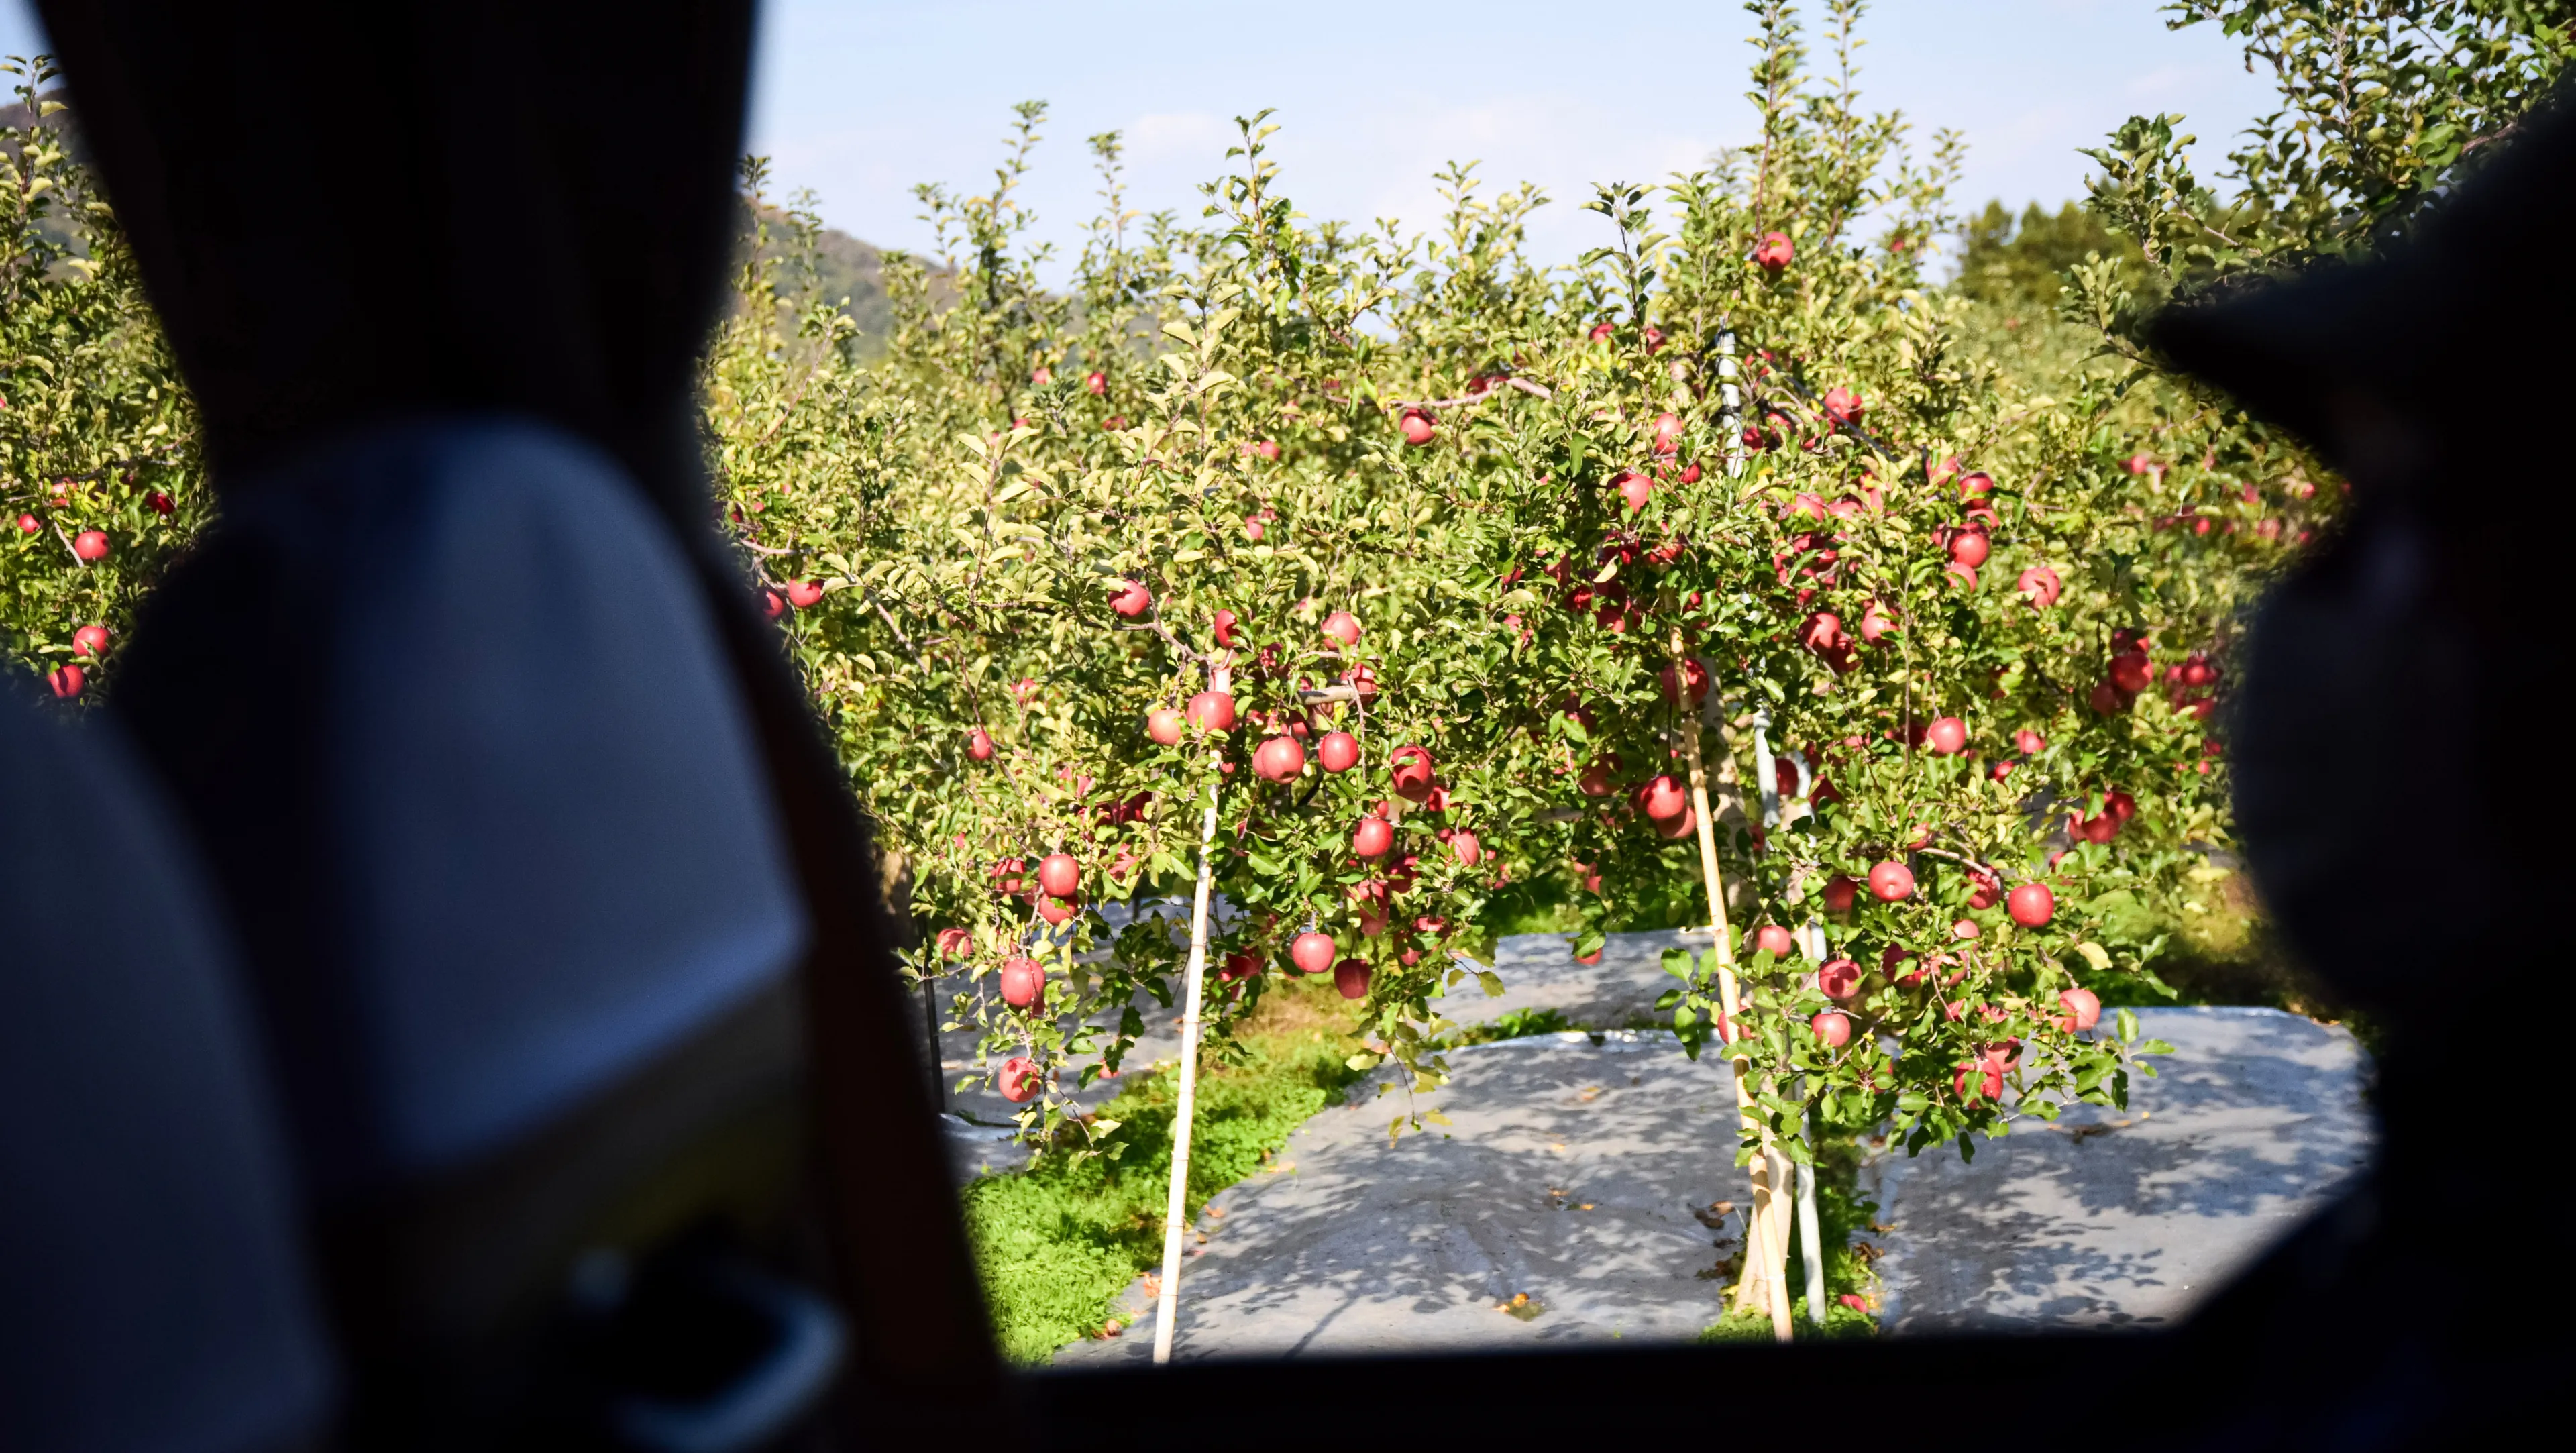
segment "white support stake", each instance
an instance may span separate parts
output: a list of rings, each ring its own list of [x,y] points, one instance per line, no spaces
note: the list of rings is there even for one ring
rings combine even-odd
[[[1178,1281],[1187,1227],[1186,1203],[1208,941],[1208,927],[1213,871],[1213,846],[1219,813],[1217,784],[1212,779],[1203,818],[1202,838],[1193,908],[1179,1072],[1179,1082],[1160,1283],[1158,1290],[1153,1362],[1158,1365],[1170,1362],[1176,1330]],[[1230,671],[1219,669],[1210,672],[1210,690],[1220,692],[1230,691]]]

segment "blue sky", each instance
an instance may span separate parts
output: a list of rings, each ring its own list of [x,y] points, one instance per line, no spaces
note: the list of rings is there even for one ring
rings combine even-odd
[[[1567,260],[1599,240],[1600,221],[1578,209],[1594,180],[1656,180],[1748,135],[1746,15],[1732,0],[1630,0],[1615,7],[1499,0],[1430,9],[1330,0],[1223,5],[1152,0],[964,0],[898,5],[852,0],[772,0],[765,12],[751,137],[785,187],[812,188],[827,222],[884,246],[927,246],[910,187],[926,180],[973,192],[988,184],[1014,101],[1044,98],[1052,113],[1024,201],[1038,213],[1037,231],[1069,254],[1094,203],[1082,138],[1115,129],[1129,138],[1131,205],[1197,212],[1196,184],[1219,173],[1234,117],[1269,105],[1285,128],[1273,141],[1285,191],[1311,216],[1430,223],[1437,213],[1431,174],[1448,159],[1477,159],[1489,184],[1534,181],[1555,200],[1531,230],[1538,255]],[[1861,84],[1865,105],[1905,112],[1924,141],[1938,126],[1963,130],[1971,144],[1959,201],[2056,202],[2079,194],[2087,162],[2076,154],[2131,114],[2179,110],[2192,120],[2204,169],[2271,96],[2226,39],[2206,26],[2170,34],[2152,0],[1880,0],[1864,23]],[[37,42],[24,0],[0,0],[0,50],[22,52]]]

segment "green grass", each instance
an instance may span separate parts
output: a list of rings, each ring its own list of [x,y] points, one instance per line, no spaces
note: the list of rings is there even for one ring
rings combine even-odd
[[[1081,1157],[1052,1150],[1024,1170],[977,1180],[962,1193],[966,1218],[1003,1350],[1015,1362],[1042,1363],[1067,1344],[1100,1334],[1117,1298],[1139,1274],[1159,1266],[1177,1081],[1171,1074],[1134,1073],[1125,1089],[1100,1111],[1120,1123],[1101,1154]],[[1255,1173],[1298,1125],[1336,1100],[1362,1075],[1344,1064],[1357,1047],[1358,1012],[1323,983],[1299,981],[1272,986],[1231,1049],[1211,1048],[1202,1069],[1187,1201],[1193,1219],[1209,1197]]]
[[[1860,1151],[1855,1137],[1821,1137],[1816,1145],[1819,1238],[1827,1248],[1824,1259],[1827,1318],[1821,1329],[1809,1321],[1804,1297],[1803,1240],[1792,1216],[1792,1239],[1786,1268],[1796,1299],[1792,1320],[1795,1340],[1835,1340],[1875,1335],[1878,1326],[1872,1313],[1843,1304],[1839,1298],[1852,1294],[1874,1308],[1878,1302],[1877,1281],[1869,1266],[1873,1256],[1866,1238],[1879,1207],[1859,1197],[1857,1186]],[[1706,1344],[1770,1340],[1773,1335],[1767,1312],[1728,1315],[1702,1330],[1698,1340]],[[1740,1252],[1728,1264],[1730,1289],[1740,1262]]]

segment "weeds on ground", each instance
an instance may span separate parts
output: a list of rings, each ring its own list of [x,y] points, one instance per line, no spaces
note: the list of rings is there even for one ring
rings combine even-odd
[[[1130,1083],[1099,1112],[1121,1124],[1106,1140],[1125,1148],[1117,1157],[1052,1148],[1022,1171],[978,1179],[962,1192],[965,1215],[1004,1355],[1023,1363],[1043,1363],[1064,1345],[1101,1334],[1119,1294],[1160,1259],[1177,1076],[1160,1072],[1131,1072]],[[1240,1027],[1232,1045],[1210,1045],[1202,1061],[1186,1211],[1194,1220],[1209,1197],[1257,1172],[1299,1124],[1340,1098],[1362,1076],[1344,1063],[1357,1050],[1360,1013],[1323,982],[1291,981],[1270,986],[1259,1010]]]
[[[1815,1141],[1819,1238],[1823,1244],[1826,1320],[1820,1328],[1810,1320],[1803,1292],[1803,1237],[1794,1226],[1787,1265],[1790,1283],[1798,1291],[1792,1322],[1796,1340],[1837,1340],[1874,1335],[1878,1327],[1873,1313],[1879,1302],[1878,1280],[1871,1268],[1880,1253],[1868,1238],[1879,1207],[1858,1194],[1859,1145],[1853,1136],[1820,1137]],[[1702,1330],[1698,1340],[1706,1344],[1772,1340],[1773,1334],[1768,1313],[1758,1311],[1726,1316]],[[1741,1265],[1741,1243],[1734,1256],[1719,1266],[1730,1284]]]

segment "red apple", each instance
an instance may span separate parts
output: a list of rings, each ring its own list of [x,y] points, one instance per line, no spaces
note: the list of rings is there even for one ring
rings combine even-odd
[[[1629,471],[1623,471],[1611,481],[1630,512],[1642,510],[1652,497],[1653,482],[1646,476]]]
[[[2016,750],[2025,756],[2035,756],[2046,750],[2047,744],[2046,739],[2038,732],[2029,728],[2015,730],[2013,740]]]
[[[1230,982],[1256,977],[1261,973],[1262,961],[1256,952],[1246,949],[1228,954],[1222,962],[1219,972],[1221,980]]]
[[[1801,629],[1801,640],[1808,648],[1821,654],[1833,652],[1847,645],[1849,639],[1838,616],[1830,612],[1817,612],[1808,616]]]
[[[2097,995],[2087,989],[2075,988],[2060,992],[2059,999],[2061,1005],[2069,1011],[2073,1031],[2079,1032],[2093,1029],[2099,1021],[2102,1007]]]
[[[43,525],[37,517],[29,513],[22,513],[17,519],[17,526],[22,533],[31,535],[41,532]]]
[[[1868,886],[1873,896],[1884,902],[1901,902],[1912,896],[1915,888],[1914,876],[1904,864],[1885,860],[1873,866],[1868,874]]]
[[[1861,638],[1866,642],[1874,644],[1898,630],[1897,621],[1875,600],[1865,603],[1860,629]]]
[[[1334,982],[1339,993],[1347,999],[1363,999],[1368,996],[1373,972],[1371,964],[1362,959],[1346,957],[1333,966]]]
[[[1349,770],[1357,764],[1359,757],[1359,748],[1355,738],[1348,732],[1336,730],[1325,734],[1318,742],[1318,759],[1325,772],[1338,773]]]
[[[1786,233],[1774,231],[1765,234],[1753,254],[1753,261],[1768,272],[1776,274],[1791,264],[1795,254],[1793,242]]]
[[[787,608],[784,600],[777,592],[763,591],[763,606],[765,617],[774,620],[782,616]]]
[[[1671,412],[1663,412],[1658,415],[1654,423],[1653,434],[1653,451],[1660,455],[1673,455],[1677,453],[1679,441],[1684,427],[1679,417]]]
[[[1220,609],[1212,616],[1212,627],[1215,640],[1220,647],[1231,649],[1237,647],[1239,643],[1235,633],[1239,618],[1230,610]]]
[[[941,958],[952,960],[963,960],[971,953],[973,942],[972,935],[968,929],[952,927],[941,930],[937,938],[937,950]]]
[[[1085,374],[1084,387],[1094,396],[1105,396],[1107,389],[1107,381],[1104,372],[1095,370]]]
[[[1840,1049],[1851,1039],[1852,1027],[1848,1016],[1837,1011],[1826,1010],[1818,1013],[1810,1020],[1810,1027],[1827,1048]]]
[[[1042,898],[1037,905],[1037,912],[1040,918],[1050,925],[1060,926],[1080,914],[1081,908],[1079,902],[1056,898]]]
[[[2105,793],[2104,811],[2116,821],[2124,825],[2135,815],[2134,797],[2122,790],[2114,789]]]
[[[1285,782],[1299,775],[1307,763],[1304,746],[1291,736],[1274,736],[1261,743],[1254,753],[1253,764],[1256,775],[1273,782]]]
[[[1596,797],[1608,796],[1615,790],[1608,766],[1596,760],[1585,768],[1578,779],[1578,787],[1585,795]]]
[[[1968,734],[1964,722],[1957,717],[1945,716],[1931,722],[1925,732],[1925,744],[1931,752],[1940,755],[1955,755],[1965,750]]]
[[[977,727],[970,731],[967,743],[968,754],[972,760],[980,762],[989,760],[995,755],[995,743],[985,728]]]
[[[1952,532],[1948,544],[1948,552],[1953,562],[1973,568],[1984,565],[1990,554],[1990,542],[1983,531],[1963,528]]]
[[[1796,937],[1786,928],[1779,925],[1763,925],[1755,930],[1750,944],[1755,952],[1770,952],[1776,958],[1785,959],[1797,953]]]
[[[1251,452],[1266,460],[1275,461],[1281,457],[1281,447],[1275,440],[1265,439],[1251,444]]]
[[[2096,684],[2087,694],[2087,703],[2094,712],[2101,715],[2115,715],[2127,710],[2130,704],[2132,693],[2125,692],[2113,682],[2107,680]]]
[[[2032,928],[2042,927],[2053,919],[2055,905],[2052,891],[2044,884],[2026,883],[2013,888],[2006,898],[2007,911],[2016,923]]]
[[[1822,896],[1829,913],[1848,913],[1855,905],[1858,889],[1857,882],[1847,875],[1835,874],[1827,880],[1822,890]]]
[[[1027,866],[1023,859],[1015,857],[996,861],[991,875],[997,892],[1014,896],[1023,895],[1026,891],[1024,882]]]
[[[1124,430],[1127,426],[1127,421],[1122,414],[1112,414],[1103,420],[1102,428],[1106,431],[1115,432]]]
[[[1679,667],[1667,666],[1661,670],[1660,679],[1662,694],[1667,703],[1678,704],[1685,682],[1692,703],[1703,701],[1711,688],[1707,669],[1697,659],[1687,659]]]
[[[1023,1056],[1013,1056],[1003,1062],[997,1074],[997,1088],[1004,1098],[1014,1103],[1024,1103],[1036,1097],[1043,1088],[1042,1078],[1034,1062]]]
[[[73,552],[77,558],[85,562],[94,562],[104,558],[109,552],[109,540],[104,532],[95,529],[80,532],[73,540]]]
[[[1184,733],[1185,719],[1180,711],[1166,707],[1150,709],[1146,718],[1146,729],[1150,740],[1164,746],[1175,745]]]
[[[1839,1001],[1847,1001],[1857,996],[1860,991],[1862,972],[1856,962],[1847,958],[1835,958],[1822,965],[1817,972],[1817,988],[1829,998]]]
[[[1687,809],[1678,816],[1658,823],[1654,827],[1659,835],[1669,840],[1677,840],[1692,834],[1696,826],[1695,811]]]
[[[1043,858],[1038,865],[1038,879],[1040,888],[1046,893],[1059,898],[1070,899],[1078,895],[1080,884],[1080,868],[1076,858],[1058,851]]]
[[[790,581],[785,592],[789,603],[799,609],[806,609],[818,604],[825,594],[823,583],[819,580]]]
[[[2037,565],[2024,568],[2016,578],[2016,588],[2035,608],[2046,609],[2055,605],[2062,591],[2062,583],[2057,573],[2047,565]]]
[[[1463,867],[1474,867],[1483,857],[1479,836],[1471,831],[1461,831],[1452,835],[1449,842],[1452,853]]]
[[[1826,414],[1834,423],[1847,426],[1856,423],[1865,410],[1865,405],[1860,395],[1852,390],[1838,387],[1826,390],[1823,401],[1823,407]]]
[[[1423,802],[1434,788],[1435,767],[1431,754],[1421,746],[1409,744],[1396,749],[1391,757],[1393,787],[1398,794],[1416,802]]]
[[[1036,960],[1023,956],[1014,956],[1003,963],[999,977],[999,990],[1004,1001],[1012,1007],[1025,1009],[1038,1002],[1042,996],[1045,980],[1043,969]]]
[[[2143,691],[2155,680],[2156,671],[2146,654],[2142,651],[2132,649],[2115,655],[2110,663],[2109,680],[2116,689],[2132,695]]]
[[[72,638],[76,653],[94,659],[104,658],[110,639],[110,633],[103,625],[91,624],[82,627],[75,631]]]
[[[1309,974],[1321,974],[1332,967],[1337,951],[1333,937],[1319,932],[1309,931],[1298,934],[1290,946],[1290,961],[1299,971]]]
[[[1429,411],[1416,407],[1408,407],[1402,413],[1400,427],[1402,435],[1408,445],[1420,446],[1429,444],[1436,435],[1436,423]]]
[[[1953,560],[1943,568],[1945,577],[1960,588],[1972,590],[1977,588],[1979,581],[1978,571],[1975,567]]]
[[[1133,619],[1143,615],[1151,608],[1154,598],[1150,590],[1140,582],[1128,579],[1112,587],[1110,605],[1119,617]]]
[[[175,512],[175,503],[171,496],[162,491],[152,491],[147,494],[146,503],[157,514],[167,518]]]
[[[1206,691],[1195,694],[1187,703],[1186,716],[1190,725],[1204,731],[1233,730],[1237,720],[1234,702],[1229,693],[1216,691]]]
[[[1962,941],[1974,941],[1981,938],[1981,928],[1974,920],[1963,918],[1955,921],[1951,930],[1953,938]]]
[[[1681,782],[1670,774],[1661,774],[1641,786],[1637,795],[1638,806],[1651,819],[1661,822],[1676,818],[1690,807],[1689,797]]]
[[[1370,816],[1361,819],[1354,830],[1353,839],[1354,852],[1362,858],[1377,858],[1392,849],[1394,838],[1392,825],[1382,817]]]
[[[1345,649],[1356,646],[1361,637],[1362,629],[1355,616],[1346,611],[1337,610],[1328,615],[1320,628],[1323,634]]]
[[[62,699],[69,699],[79,696],[85,683],[85,670],[77,665],[66,665],[48,672],[48,682],[55,696]]]

